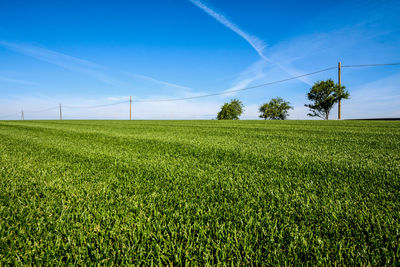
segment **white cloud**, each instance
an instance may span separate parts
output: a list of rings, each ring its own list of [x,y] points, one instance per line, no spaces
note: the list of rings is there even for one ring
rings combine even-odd
[[[400,82],[400,74],[396,74],[375,81],[358,86],[350,91],[351,98],[342,102],[342,113],[344,118],[370,118],[399,117],[400,93],[397,86]]]
[[[257,61],[247,68],[241,73],[239,75],[235,80],[233,83],[232,87],[223,91],[223,92],[230,93],[222,95],[223,97],[232,96],[236,94],[236,92],[235,91],[243,89],[249,86],[251,83],[264,77],[264,72],[263,74],[264,69],[267,65],[265,61],[261,59],[261,60]]]

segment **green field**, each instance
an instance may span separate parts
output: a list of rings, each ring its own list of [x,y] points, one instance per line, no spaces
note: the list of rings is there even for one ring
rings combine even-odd
[[[365,265],[398,265],[400,258],[400,122],[332,121],[0,121],[0,265],[17,264],[130,264],[186,264],[200,265],[220,263],[272,265],[290,263]]]

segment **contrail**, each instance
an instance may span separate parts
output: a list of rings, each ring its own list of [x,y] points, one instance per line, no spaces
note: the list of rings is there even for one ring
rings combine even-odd
[[[288,74],[292,76],[298,76],[299,72],[293,69],[289,69],[281,64],[276,62],[272,62],[269,58],[264,55],[264,51],[266,46],[265,42],[257,37],[249,34],[244,31],[238,26],[232,22],[222,14],[217,12],[206,5],[199,0],[188,0],[192,3],[201,9],[209,15],[228,28],[237,34],[250,44],[262,59],[272,64],[274,64]],[[310,82],[302,78],[298,80],[300,80],[308,85],[312,85]]]
[[[266,46],[264,41],[261,40],[255,36],[249,34],[245,32],[232,22],[223,15],[219,13],[218,13],[201,2],[202,1],[196,0],[190,0],[190,3],[191,2],[197,6],[209,15],[234,32],[240,36],[250,44],[258,54],[259,56],[268,61],[270,61],[264,56],[263,52]]]

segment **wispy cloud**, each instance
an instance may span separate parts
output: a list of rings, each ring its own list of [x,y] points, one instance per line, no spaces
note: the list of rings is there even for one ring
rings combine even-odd
[[[51,63],[64,67],[68,67],[71,65],[77,65],[89,67],[94,68],[104,68],[103,66],[96,64],[92,62],[75,57],[64,54],[47,49],[42,47],[25,44],[21,44],[0,40],[0,45],[6,48],[17,52],[23,54]]]
[[[102,66],[89,61],[74,57],[61,53],[50,50],[42,47],[25,44],[21,44],[4,41],[0,40],[0,45],[8,49],[37,59],[43,61],[56,65],[74,72],[81,73],[92,77],[102,82],[115,86],[120,86],[124,84],[124,83],[111,77],[103,72],[106,68]]]
[[[0,81],[8,82],[11,83],[15,83],[27,85],[38,85],[37,83],[29,81],[17,79],[7,78],[9,77],[0,76]]]
[[[342,105],[342,112],[345,118],[365,118],[394,117],[399,116],[400,96],[397,84],[398,85],[400,81],[400,72],[377,80],[360,85],[352,89],[350,99],[343,102]]]
[[[264,77],[264,75],[263,71],[267,64],[265,60],[261,59],[254,63],[242,72],[235,80],[231,88],[228,89],[223,92],[233,92],[230,94],[226,94],[222,96],[231,96],[237,93],[233,91],[242,89],[250,85],[251,83]]]
[[[187,90],[192,90],[192,88],[161,80],[145,75],[134,73],[129,73],[120,71],[119,74],[125,75],[124,82],[120,79],[116,79],[109,75],[110,70],[106,67],[102,65],[94,63],[90,61],[68,55],[45,48],[27,44],[21,44],[0,40],[0,45],[8,49],[27,56],[56,65],[69,70],[75,72],[87,75],[107,84],[119,87],[125,87],[130,84],[127,80],[126,75],[166,86]],[[0,80],[11,82],[17,82],[27,84],[34,84],[27,81],[22,81],[11,79],[4,77],[0,77]]]

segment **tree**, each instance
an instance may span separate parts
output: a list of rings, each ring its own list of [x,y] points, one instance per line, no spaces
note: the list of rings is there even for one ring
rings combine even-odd
[[[345,86],[340,86],[334,83],[332,79],[329,79],[325,81],[316,82],[310,90],[310,91],[307,95],[308,99],[314,103],[304,105],[309,108],[311,113],[306,114],[312,117],[319,117],[323,119],[328,120],[330,112],[334,104],[338,102],[341,99],[348,99],[350,95],[346,89],[345,91]]]
[[[270,101],[271,102],[263,104],[259,109],[260,114],[261,112],[260,118],[275,120],[284,120],[287,118],[288,114],[288,110],[294,108],[290,106],[290,102],[286,101],[279,97],[270,100]]]
[[[244,105],[243,105],[241,101],[237,99],[232,99],[230,103],[226,103],[221,107],[221,111],[218,113],[217,118],[219,120],[238,120],[240,115],[242,114]]]

